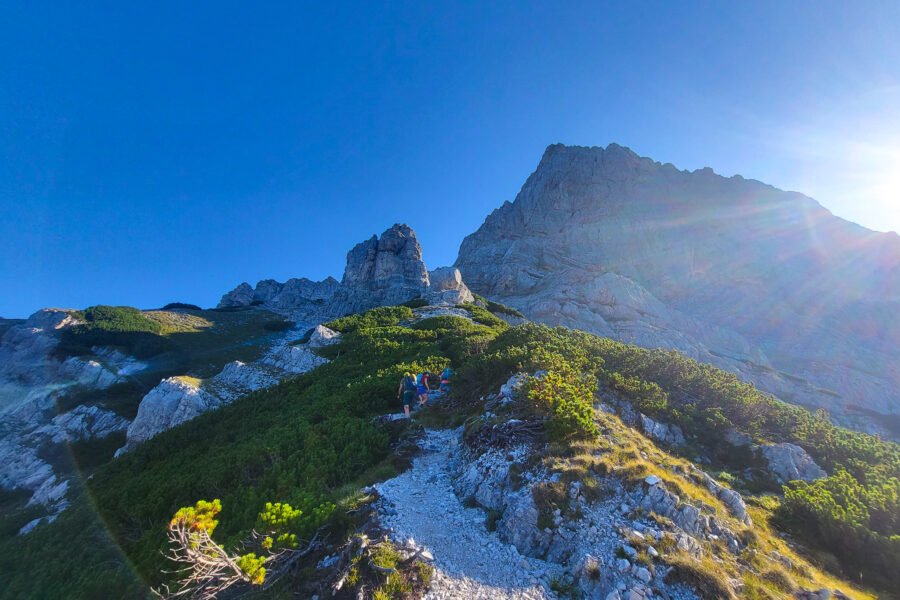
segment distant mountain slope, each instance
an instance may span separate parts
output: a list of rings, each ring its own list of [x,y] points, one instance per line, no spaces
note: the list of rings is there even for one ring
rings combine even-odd
[[[739,177],[723,178],[708,168],[688,173],[641,156],[613,143],[605,149],[551,145],[513,203],[506,202],[486,219],[480,229],[463,240],[456,265],[473,291],[503,301],[536,320],[575,327],[644,346],[676,348],[695,358],[736,372],[770,392],[806,406],[826,407],[840,422],[884,434],[900,412],[900,274],[900,236],[877,233],[836,217],[810,198]]]

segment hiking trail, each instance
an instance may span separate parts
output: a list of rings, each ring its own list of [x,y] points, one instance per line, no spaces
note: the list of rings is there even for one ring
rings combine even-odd
[[[455,494],[452,485],[454,453],[461,443],[461,430],[426,430],[426,436],[418,443],[423,453],[414,459],[412,467],[399,476],[374,486],[381,496],[378,507],[379,521],[398,545],[410,544],[426,549],[434,558],[434,572],[431,585],[423,600],[448,600],[457,598],[503,600],[532,600],[556,598],[556,594],[550,590],[550,581],[562,568],[538,559],[522,556],[515,547],[500,540],[497,533],[487,531],[485,510],[477,508],[466,508]]]

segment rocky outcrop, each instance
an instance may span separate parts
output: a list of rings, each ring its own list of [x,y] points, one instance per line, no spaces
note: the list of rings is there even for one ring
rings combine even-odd
[[[242,282],[233,290],[223,295],[218,305],[219,308],[225,308],[241,306],[249,306],[253,301],[254,289],[248,282]]]
[[[763,458],[767,464],[767,470],[778,482],[785,483],[795,480],[811,481],[826,477],[827,473],[813,460],[802,447],[789,443],[763,444],[755,444],[751,437],[732,428],[724,436],[726,441],[736,446],[750,446],[750,450]]]
[[[161,432],[191,419],[211,409],[216,408],[222,403],[221,399],[202,389],[197,382],[181,377],[170,377],[162,381],[142,399],[135,419],[128,428],[126,446],[115,453],[118,455],[133,448]]]
[[[143,369],[146,365],[117,351],[104,348],[93,348],[91,354],[83,357],[57,357],[60,332],[79,323],[77,311],[50,308],[37,311],[27,321],[10,326],[0,339],[0,460],[0,486],[7,489],[23,489],[32,492],[29,504],[44,504],[53,516],[66,507],[65,497],[68,487],[65,471],[57,473],[44,452],[53,445],[94,438],[101,438],[126,428],[129,422],[103,407],[80,405],[65,413],[58,414],[57,400],[72,390],[83,392],[106,388]]]
[[[315,311],[321,308],[334,294],[340,285],[334,278],[329,277],[322,281],[317,282],[304,278],[292,278],[283,283],[271,279],[259,281],[255,289],[245,282],[223,296],[218,305],[221,308],[257,305],[261,304],[272,310],[283,312],[298,311]]]
[[[114,432],[125,431],[129,425],[129,421],[111,411],[95,406],[80,405],[68,412],[54,417],[50,423],[39,428],[28,436],[33,439],[42,437],[50,439],[54,443],[60,443],[95,438],[103,438]]]
[[[331,345],[341,342],[341,334],[326,327],[320,324],[314,328],[309,338],[308,345],[313,348]]]
[[[761,447],[760,451],[768,463],[769,470],[780,482],[784,483],[795,480],[810,481],[826,477],[827,475],[802,448],[794,444],[788,443],[779,443],[777,444],[765,445]]]
[[[652,511],[669,519],[685,532],[695,537],[705,533],[710,529],[709,517],[701,513],[700,509],[692,504],[682,502],[679,496],[667,490],[662,482],[657,479],[648,485],[647,491],[640,500],[640,506],[648,511]]]
[[[299,321],[319,320],[324,321],[348,314],[360,312],[378,306],[399,304],[424,295],[429,289],[429,274],[422,260],[421,247],[413,230],[406,224],[396,224],[381,234],[358,244],[348,252],[344,275],[340,283],[330,277],[320,282],[304,279],[291,279],[284,283],[268,280],[259,281],[255,289],[245,282],[222,297],[219,307],[249,306],[258,304],[276,312],[286,314]],[[469,291],[463,286],[456,288],[462,298]]]
[[[430,283],[425,297],[431,305],[447,304],[455,305],[474,302],[474,297],[463,281],[460,271],[454,267],[443,267],[431,271],[429,275]]]
[[[421,247],[412,229],[406,224],[392,226],[381,235],[360,243],[348,252],[345,271],[340,286],[331,300],[331,310],[338,315],[360,312],[376,306],[395,305],[423,295],[428,288],[429,280],[428,272],[422,260]]]
[[[294,330],[282,335],[281,339],[273,344],[258,361],[251,363],[236,361],[227,364],[222,371],[208,381],[201,381],[186,377],[171,377],[162,381],[141,400],[135,420],[128,426],[126,444],[115,453],[120,456],[160,433],[196,417],[203,413],[231,402],[250,392],[275,385],[287,377],[306,372],[329,361],[312,352],[312,335],[308,344],[296,345],[290,341],[298,334]],[[320,325],[313,330],[319,333],[317,340],[320,345],[340,342],[340,335]]]
[[[63,499],[68,488],[68,481],[57,476],[51,465],[40,458],[36,448],[18,443],[12,438],[0,439],[0,486],[7,489],[23,489],[33,492],[28,504],[43,504],[54,510],[61,510],[65,507]]]
[[[656,421],[639,412],[641,428],[644,433],[649,437],[653,439],[667,444],[671,446],[684,446],[686,443],[682,430],[679,426],[672,424],[668,424]]]
[[[782,398],[828,409],[841,423],[876,430],[885,422],[876,416],[900,413],[900,321],[892,317],[900,311],[900,236],[872,232],[837,218],[809,198],[738,177],[722,178],[708,169],[688,172],[641,157],[614,143],[606,148],[550,146],[516,198],[494,211],[477,231],[463,241],[456,263],[471,290],[516,308],[533,320],[574,327],[637,345],[678,349],[690,357],[733,372]]]
[[[752,519],[747,511],[746,505],[741,494],[724,486],[707,474],[701,471],[701,475],[706,486],[709,491],[720,500],[739,521],[746,525],[752,525]]]
[[[361,290],[380,291],[390,290],[390,294],[402,294],[405,287],[409,291],[420,293],[428,286],[428,273],[422,261],[421,247],[412,229],[407,225],[396,224],[384,232],[380,238],[376,236],[358,244],[348,252],[346,266],[341,285]]]

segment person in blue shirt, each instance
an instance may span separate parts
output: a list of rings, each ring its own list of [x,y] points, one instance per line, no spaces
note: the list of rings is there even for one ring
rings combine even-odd
[[[407,371],[403,377],[398,388],[398,401],[402,395],[405,417],[410,419],[410,407],[417,395],[417,388],[416,377]]]
[[[450,390],[450,379],[452,372],[451,367],[446,367],[443,371],[441,375],[441,379],[440,390],[446,392]]]
[[[418,374],[417,379],[417,390],[419,402],[419,407],[424,406],[428,399],[428,394],[429,390],[428,385],[428,380],[430,373],[426,371],[426,372]]]

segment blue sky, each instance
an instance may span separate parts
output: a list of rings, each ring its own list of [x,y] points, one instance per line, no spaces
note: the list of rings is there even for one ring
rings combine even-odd
[[[461,240],[504,200],[511,201],[549,143],[629,146],[638,153],[688,170],[707,166],[809,194],[837,214],[878,230],[900,230],[900,3],[828,2],[720,2],[300,3],[57,3],[50,5],[6,3],[0,23],[0,316],[20,318],[43,306],[83,307],[98,303],[155,307],[174,300],[213,306],[221,295],[246,279],[341,276],[347,249],[396,222],[408,222],[418,232],[429,268],[452,263]]]

